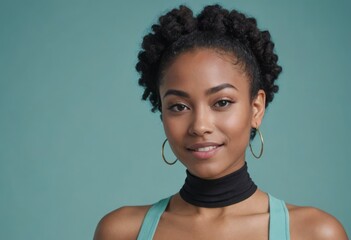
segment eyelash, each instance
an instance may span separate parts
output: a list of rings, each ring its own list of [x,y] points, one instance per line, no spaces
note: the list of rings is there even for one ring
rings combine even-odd
[[[233,101],[226,99],[219,99],[214,105],[215,108],[226,108],[230,106],[230,105],[234,103]],[[173,105],[172,105],[167,109],[175,112],[181,112],[185,110],[186,109],[190,109],[184,104],[178,103]],[[225,105],[223,106],[217,105],[220,103],[225,103]],[[179,109],[180,106],[183,109]]]
[[[234,102],[228,99],[221,99],[215,103],[214,106],[220,108],[224,108],[228,107],[232,104],[234,103]],[[221,103],[225,102],[225,106],[215,106],[218,105],[221,101]]]
[[[174,112],[180,112],[187,108],[190,109],[184,104],[179,103],[177,104],[171,105],[168,109]],[[178,107],[183,107],[183,110],[178,110],[180,109],[176,110],[174,109]]]

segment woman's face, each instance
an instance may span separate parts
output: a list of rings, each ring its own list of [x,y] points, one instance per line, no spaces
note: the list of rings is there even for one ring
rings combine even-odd
[[[264,113],[265,94],[261,89],[256,98],[250,102],[250,85],[248,77],[240,64],[234,64],[235,60],[234,56],[230,54],[222,54],[211,49],[195,49],[179,55],[174,61],[164,72],[159,90],[162,104],[162,116],[165,132],[173,152],[192,174],[202,178],[209,179],[222,177],[238,169],[244,164],[246,148],[249,142],[251,128],[259,126]]]

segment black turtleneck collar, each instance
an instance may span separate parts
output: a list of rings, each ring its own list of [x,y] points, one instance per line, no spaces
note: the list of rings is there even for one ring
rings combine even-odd
[[[220,178],[216,179],[203,179],[196,176],[192,174],[187,170],[186,171],[187,176],[184,184],[180,191],[180,196],[187,202],[198,207],[215,208],[228,206],[242,201],[248,198],[256,191],[257,187],[251,179],[247,170],[247,165],[245,161],[245,165],[238,170],[230,174]]]

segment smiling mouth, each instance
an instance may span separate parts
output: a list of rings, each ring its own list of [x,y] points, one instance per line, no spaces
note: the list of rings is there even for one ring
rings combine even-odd
[[[186,149],[192,154],[195,159],[199,159],[204,160],[213,158],[224,144],[210,143],[204,143],[200,144],[195,144],[191,146],[188,148]]]
[[[196,152],[208,152],[212,150],[216,149],[224,145],[222,144],[217,144],[215,145],[203,146],[187,148],[189,151]]]

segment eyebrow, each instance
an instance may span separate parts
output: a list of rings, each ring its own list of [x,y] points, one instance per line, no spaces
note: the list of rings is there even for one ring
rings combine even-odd
[[[211,88],[207,90],[206,91],[206,95],[210,95],[218,92],[226,88],[231,88],[237,90],[239,90],[236,87],[228,83],[224,83],[224,84],[219,85]]]
[[[228,83],[224,83],[224,84],[219,85],[211,88],[207,90],[206,90],[205,94],[208,95],[210,95],[218,92],[226,88],[231,88],[237,90],[238,90],[236,87]],[[173,95],[182,97],[186,98],[190,98],[190,95],[186,92],[179,90],[174,89],[170,89],[164,94],[163,98],[164,98],[169,95]]]
[[[173,95],[182,97],[186,98],[190,98],[189,94],[185,92],[180,90],[170,89],[164,94],[163,98],[164,98],[169,95]]]

